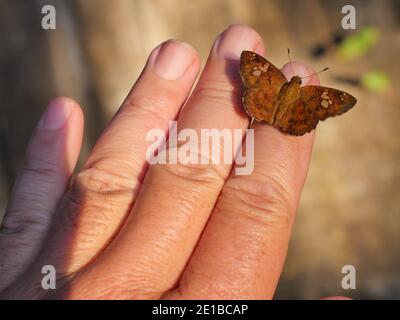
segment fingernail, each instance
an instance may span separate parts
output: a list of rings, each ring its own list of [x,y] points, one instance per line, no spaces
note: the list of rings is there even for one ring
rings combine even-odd
[[[66,99],[58,98],[51,101],[47,109],[43,115],[39,122],[39,128],[50,130],[56,130],[62,128],[70,116],[72,112],[74,106],[73,102]]]
[[[169,80],[177,80],[181,78],[189,67],[193,61],[194,55],[194,50],[188,44],[175,40],[170,40],[162,44],[156,55],[155,59],[153,63],[155,73],[164,79]]]
[[[253,51],[261,45],[260,40],[256,32],[250,28],[245,26],[239,25],[233,25],[223,32],[217,39],[214,46],[216,54],[222,58],[231,59],[239,59],[242,51],[247,50]]]

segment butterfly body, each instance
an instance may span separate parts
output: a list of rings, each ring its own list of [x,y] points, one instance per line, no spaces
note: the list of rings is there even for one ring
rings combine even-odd
[[[243,103],[246,111],[249,116],[258,121],[262,121],[274,126],[284,133],[295,135],[302,135],[314,129],[320,120],[342,114],[354,106],[357,100],[351,95],[336,89],[328,88],[320,86],[306,86],[302,87],[302,79],[298,76],[294,76],[288,82],[282,72],[264,58],[253,52],[247,51],[243,51],[241,58],[240,71],[246,91],[243,97]]]

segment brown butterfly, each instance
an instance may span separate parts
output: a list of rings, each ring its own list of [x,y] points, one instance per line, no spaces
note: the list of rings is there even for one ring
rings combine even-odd
[[[240,71],[246,91],[243,97],[243,103],[247,114],[255,120],[259,121],[263,121],[277,128],[283,132],[292,135],[302,135],[312,130],[317,126],[318,122],[344,113],[353,107],[356,103],[357,99],[351,95],[342,91],[330,88],[319,86],[307,86],[301,87],[302,81],[301,76],[293,76],[289,82],[280,70],[271,63],[261,56],[251,51],[243,51],[241,55],[240,66]]]

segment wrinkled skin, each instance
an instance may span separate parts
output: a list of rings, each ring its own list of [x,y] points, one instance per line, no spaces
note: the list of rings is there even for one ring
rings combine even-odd
[[[178,128],[192,128],[198,132],[202,128],[247,128],[250,120],[243,111],[241,100],[243,90],[238,71],[240,53],[247,49],[264,55],[264,47],[260,36],[247,26],[235,25],[227,29],[215,42],[204,70],[181,114],[180,111],[194,85],[200,66],[198,54],[187,44],[174,40],[167,41],[152,51],[143,72],[119,110],[98,140],[80,172],[70,180],[80,151],[83,129],[83,115],[80,106],[69,98],[58,98],[51,102],[32,136],[24,165],[14,187],[0,232],[0,297],[8,299],[26,298],[31,299],[51,298],[64,299],[259,299],[272,298],[281,272],[296,211],[309,164],[314,133],[298,137],[287,136],[267,125],[255,124],[255,165],[252,175],[240,176],[231,173],[232,164],[208,165],[193,165],[173,164],[149,166],[146,160],[146,133],[153,128],[168,129],[168,121],[176,119],[179,113]],[[56,271],[56,290],[42,289],[42,268],[47,265],[54,266]],[[310,74],[312,70],[300,63],[293,63],[296,72],[301,75]],[[307,84],[318,84],[317,76],[307,78]],[[292,72],[286,65],[281,71],[287,76]]]

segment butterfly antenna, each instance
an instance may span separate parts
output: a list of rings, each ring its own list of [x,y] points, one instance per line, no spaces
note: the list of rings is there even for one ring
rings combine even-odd
[[[294,77],[295,75],[294,69],[293,67],[290,53],[290,49],[288,47],[287,52],[288,50],[288,55],[289,61],[293,75]]]
[[[303,79],[308,78],[315,75],[319,74],[326,71],[330,69],[331,68],[326,67],[328,68],[326,68],[318,72],[316,72],[307,76],[300,78]]]

